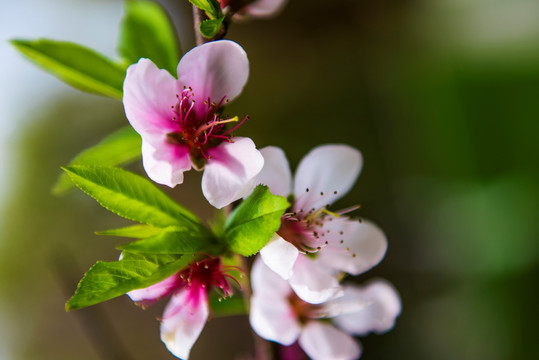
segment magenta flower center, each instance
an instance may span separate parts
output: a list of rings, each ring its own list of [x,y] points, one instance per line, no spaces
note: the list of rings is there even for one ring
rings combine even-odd
[[[193,98],[193,90],[189,87],[185,87],[181,94],[177,95],[178,101],[176,105],[171,106],[173,112],[172,117],[172,121],[178,124],[178,130],[167,134],[168,139],[170,143],[183,145],[188,147],[190,156],[194,166],[199,169],[203,167],[205,162],[211,158],[207,150],[218,145],[224,141],[232,142],[232,137],[231,133],[243,124],[248,119],[248,115],[239,121],[238,117],[228,118],[223,118],[220,112],[223,105],[229,101],[225,95],[217,104],[208,97],[204,102],[204,106],[195,106],[195,101]],[[226,129],[226,123],[239,122],[236,126],[230,129]]]
[[[220,289],[223,293],[223,297],[227,297],[233,295],[233,288],[230,282],[230,279],[240,286],[238,282],[232,275],[228,274],[229,271],[234,270],[242,271],[238,268],[233,266],[223,266],[221,262],[220,258],[208,258],[203,260],[194,262],[186,269],[178,273],[178,288],[188,287],[199,288],[204,288],[208,291],[213,287]]]
[[[295,246],[302,252],[307,253],[311,253],[319,251],[323,247],[329,243],[325,236],[330,233],[329,229],[324,228],[325,222],[333,220],[333,216],[324,212],[325,208],[316,211],[314,208],[306,212],[303,209],[297,212],[283,214],[282,223],[278,233],[281,237]]]

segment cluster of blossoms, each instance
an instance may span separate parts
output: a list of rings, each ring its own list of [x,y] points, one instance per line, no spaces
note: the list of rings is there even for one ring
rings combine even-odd
[[[202,192],[213,206],[221,208],[248,195],[258,183],[267,185],[273,194],[287,197],[293,204],[281,219],[281,226],[254,262],[251,274],[252,294],[250,308],[250,321],[253,329],[261,337],[287,346],[296,343],[313,359],[354,359],[360,357],[361,349],[352,336],[390,330],[400,312],[399,295],[386,281],[376,280],[362,287],[352,284],[341,284],[344,274],[358,275],[375,266],[385,255],[387,243],[384,233],[372,222],[355,220],[346,215],[357,207],[332,212],[328,207],[351,189],[363,167],[360,151],[345,145],[326,145],[315,148],[300,162],[294,179],[283,150],[271,146],[258,151],[251,139],[232,135],[247,118],[223,116],[222,107],[240,94],[248,78],[249,64],[244,50],[234,42],[225,40],[211,42],[197,47],[184,55],[177,68],[178,79],[158,68],[149,59],[142,59],[128,69],[124,85],[124,106],[129,121],[142,138],[143,165],[149,177],[156,182],[173,187],[183,182],[184,172],[193,168],[204,172],[202,178]],[[208,291],[220,288],[224,297],[234,292],[231,283],[237,283],[217,256],[195,261],[186,269],[148,288],[131,291],[127,295],[144,307],[163,297],[172,295],[161,320],[161,339],[175,356],[185,360],[209,317]]]

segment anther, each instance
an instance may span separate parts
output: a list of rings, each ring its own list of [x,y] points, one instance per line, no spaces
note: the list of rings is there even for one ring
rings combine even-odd
[[[344,242],[344,240],[340,240],[340,244],[343,244]]]
[[[320,195],[323,196],[325,194],[322,192],[320,192]]]
[[[333,193],[336,195],[337,195],[338,191],[335,190]]]

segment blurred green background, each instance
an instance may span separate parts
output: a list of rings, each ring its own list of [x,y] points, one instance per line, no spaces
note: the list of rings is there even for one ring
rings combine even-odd
[[[539,280],[539,184],[539,3],[535,0],[366,0],[321,1],[291,0],[279,18],[232,25],[228,37],[242,44],[251,59],[250,80],[242,95],[226,110],[231,114],[250,115],[251,119],[238,134],[252,137],[258,147],[276,145],[285,149],[294,167],[313,146],[325,143],[346,143],[361,149],[366,165],[354,190],[334,207],[361,204],[359,214],[378,223],[389,237],[389,251],[381,265],[359,277],[358,281],[381,276],[391,281],[401,294],[404,309],[393,331],[360,339],[364,347],[363,359],[539,359],[537,339]],[[79,191],[58,199],[49,192],[60,170],[75,154],[126,123],[121,103],[67,89],[43,103],[23,110],[14,122],[20,122],[9,150],[13,163],[9,190],[2,200],[0,245],[0,358],[14,359],[173,359],[159,341],[157,320],[166,301],[142,312],[125,296],[88,309],[65,313],[63,307],[83,273],[97,260],[115,260],[119,253],[113,248],[121,239],[94,236],[92,232],[127,224]],[[192,351],[192,359],[247,359],[251,348],[247,319],[212,319]],[[184,184],[171,193],[205,219],[213,214],[200,193],[200,175],[190,172]],[[188,1],[162,1],[176,21],[184,52],[193,45]],[[74,6],[91,0],[80,0],[69,5]],[[131,168],[141,172],[140,163]]]

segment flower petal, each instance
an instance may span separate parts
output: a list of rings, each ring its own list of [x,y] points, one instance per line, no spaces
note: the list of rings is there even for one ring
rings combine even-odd
[[[249,73],[249,63],[245,52],[242,47],[233,41],[225,40],[210,42],[194,48],[185,54],[178,65],[177,73],[180,87],[186,86],[192,88],[197,106],[197,112],[203,110],[204,106],[203,102],[209,98],[216,103],[220,102],[225,95],[231,101],[240,94],[247,81]]]
[[[384,256],[387,249],[387,240],[385,235],[382,230],[370,221],[363,220],[362,222],[351,220],[339,221],[327,222],[323,226],[338,226],[339,230],[335,229],[330,233],[335,234],[342,232],[341,241],[333,241],[319,252],[318,260],[330,268],[346,272],[355,275],[365,272],[380,262]]]
[[[133,64],[128,68],[123,87],[123,102],[127,118],[135,130],[141,135],[143,139],[156,134],[165,135],[170,132],[177,131],[178,127],[177,123],[172,121],[173,113],[171,107],[177,104],[178,100],[176,97],[177,91],[177,80],[165,70],[160,70],[150,60],[142,58],[137,64]]]
[[[299,252],[296,247],[276,234],[271,239],[266,246],[260,250],[261,257],[265,264],[272,270],[286,280],[289,279],[292,274],[292,270],[298,256]]]
[[[268,340],[275,341],[285,345],[289,345],[296,341],[300,332],[300,325],[296,315],[288,300],[289,295],[292,291],[288,283],[264,264],[260,257],[256,257],[251,272],[251,279],[253,294],[251,298],[250,319],[251,326],[258,335]]]
[[[344,291],[347,297],[354,297],[359,301],[367,301],[371,303],[360,311],[339,315],[333,319],[336,324],[344,330],[355,335],[365,335],[373,331],[377,333],[385,332],[389,330],[394,326],[396,318],[401,313],[401,303],[399,295],[393,286],[385,280],[375,280],[366,286],[362,287],[351,285],[346,286]]]
[[[251,284],[253,293],[260,294],[272,299],[286,298],[291,294],[292,290],[288,282],[283,279],[268,267],[260,257],[257,257],[253,264],[251,272]]]
[[[263,166],[264,160],[262,156],[251,139],[247,138],[235,137],[232,143],[225,142],[214,148],[207,150],[210,158],[205,166],[204,173],[202,179],[202,191],[207,200],[215,207],[219,209],[242,197],[251,191],[254,186],[254,177],[259,173]]]
[[[289,280],[290,285],[299,298],[311,304],[319,304],[340,295],[342,291],[337,279],[331,272],[316,261],[311,259],[303,255],[298,257],[294,266],[292,275]]]
[[[264,166],[258,175],[257,175],[255,180],[256,184],[262,184],[268,186],[272,194],[286,197],[292,193],[292,177],[288,161],[283,150],[277,147],[269,146],[259,150],[264,158]]]
[[[242,13],[244,13],[248,16],[261,18],[264,17],[269,17],[277,15],[284,7],[288,0],[258,0],[254,1],[242,9]]]
[[[164,297],[169,295],[175,288],[177,284],[178,280],[176,274],[146,288],[139,289],[133,290],[127,293],[127,294],[134,302],[139,303],[144,307],[148,306],[152,304],[158,300]]]
[[[190,350],[198,338],[208,318],[209,312],[206,289],[199,287],[190,287],[174,294],[165,309],[161,325],[161,339],[165,344],[168,350],[175,356],[185,360],[189,357]]]
[[[264,339],[277,342],[286,345],[290,345],[296,341],[300,333],[300,324],[295,314],[293,309],[286,298],[268,298],[267,296],[255,294],[251,298],[250,316],[249,317],[251,326],[256,333]]]
[[[296,198],[294,209],[298,211],[301,209],[307,210],[312,208],[317,209],[332,203],[346,194],[352,187],[360,173],[362,166],[362,157],[359,151],[347,145],[324,145],[315,148],[308,153],[302,160],[299,165],[295,176],[294,191]]]
[[[149,141],[142,140],[142,154],[143,166],[149,178],[158,183],[173,187],[183,182],[183,172],[189,170],[192,166],[189,154],[189,148],[183,145],[167,143],[164,135],[162,142],[154,147]]]
[[[309,321],[304,327],[299,339],[299,344],[311,359],[316,360],[324,360],[328,359],[337,360],[350,360],[359,358],[361,354],[361,349],[358,343],[349,335],[337,329],[331,325],[323,323],[319,321]]]

